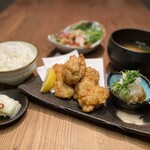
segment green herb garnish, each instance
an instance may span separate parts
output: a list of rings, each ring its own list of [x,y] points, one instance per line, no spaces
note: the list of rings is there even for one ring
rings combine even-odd
[[[130,91],[129,87],[131,83],[132,84],[140,75],[139,71],[133,70],[127,70],[124,72],[122,72],[122,77],[119,81],[112,84],[110,88],[111,88],[113,92],[121,98],[126,101],[128,101],[130,95]]]

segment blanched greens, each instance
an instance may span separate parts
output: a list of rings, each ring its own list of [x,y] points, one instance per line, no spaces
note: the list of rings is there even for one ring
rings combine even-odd
[[[87,37],[85,43],[90,43],[88,42],[94,43],[100,39],[102,38],[103,34],[103,32],[101,28],[95,24],[91,23],[93,22],[89,22],[87,23],[83,23],[76,25],[71,28],[74,30],[82,30],[85,34]]]
[[[140,75],[139,71],[133,70],[127,70],[124,72],[122,72],[122,77],[119,81],[112,84],[110,88],[111,88],[113,92],[121,98],[126,101],[128,101],[128,100],[130,96],[130,91],[131,93],[129,85],[130,86]]]

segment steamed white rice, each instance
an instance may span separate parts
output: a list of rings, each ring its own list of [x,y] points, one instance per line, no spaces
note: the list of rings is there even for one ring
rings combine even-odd
[[[22,42],[8,42],[0,44],[0,71],[8,71],[20,68],[26,65],[32,61],[35,57],[35,54],[31,48],[32,47],[30,47],[26,44]]]

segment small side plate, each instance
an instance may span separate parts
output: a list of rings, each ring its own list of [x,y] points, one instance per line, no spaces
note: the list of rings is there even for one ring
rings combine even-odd
[[[28,105],[28,101],[27,97],[20,92],[19,89],[13,89],[9,90],[1,91],[0,94],[4,94],[16,100],[18,100],[21,105],[21,109],[19,111],[16,115],[16,116],[12,118],[0,116],[0,126],[3,126],[13,122],[20,118],[24,113],[26,110]]]

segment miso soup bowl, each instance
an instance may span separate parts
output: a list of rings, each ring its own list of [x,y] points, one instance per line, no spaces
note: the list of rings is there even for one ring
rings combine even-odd
[[[150,70],[150,51],[145,52],[143,51],[137,52],[139,51],[134,51],[123,46],[121,43],[126,43],[130,42],[130,43],[138,41],[138,42],[145,43],[149,46],[150,46],[150,32],[138,29],[121,29],[114,31],[111,35],[109,39],[108,46],[107,51],[108,49],[108,55],[110,59],[110,61],[118,70],[131,69],[139,69],[142,73],[147,71]]]
[[[25,65],[21,65],[17,68],[9,70],[10,69],[2,71],[1,69],[0,74],[0,83],[11,85],[17,85],[23,82],[32,74],[36,67],[36,62],[38,54],[37,48],[33,45],[29,43],[20,41],[10,41],[8,42],[0,43],[0,51],[5,48],[12,47],[8,50],[14,49],[14,51],[12,51],[12,55],[16,55],[15,54],[17,48],[18,50],[24,47],[28,48],[28,53],[26,53],[26,58],[29,57],[29,53],[32,53],[33,57],[32,60],[28,61],[27,60]],[[13,61],[15,61],[15,58],[11,58],[14,60],[9,62],[12,62],[12,66],[13,65]],[[4,67],[8,67],[7,66],[4,62]],[[16,47],[11,46],[13,45],[16,45]],[[5,58],[5,53],[3,53],[3,54]],[[24,51],[25,53],[25,48]]]

